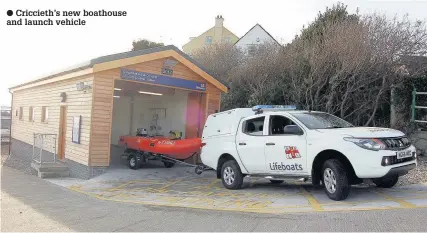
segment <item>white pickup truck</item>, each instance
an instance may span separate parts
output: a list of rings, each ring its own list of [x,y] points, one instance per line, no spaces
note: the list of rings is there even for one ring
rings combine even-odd
[[[273,183],[282,183],[284,178],[298,178],[306,181],[310,179],[314,186],[323,185],[329,198],[333,200],[343,200],[347,198],[352,184],[360,184],[366,179],[371,181],[380,187],[389,188],[397,184],[398,178],[417,166],[416,157],[416,150],[404,133],[394,129],[373,127],[356,127],[342,119],[324,112],[312,111],[299,111],[293,106],[283,106],[268,105],[249,108],[238,108],[209,115],[205,124],[202,136],[202,144],[201,157],[202,163],[214,169],[225,187],[229,189],[238,189],[242,187],[244,176],[268,178]]]

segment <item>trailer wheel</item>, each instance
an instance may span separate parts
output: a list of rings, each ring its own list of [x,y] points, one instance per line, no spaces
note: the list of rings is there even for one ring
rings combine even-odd
[[[137,159],[137,156],[133,155],[132,154],[129,158],[128,163],[129,167],[134,170],[138,169],[140,166],[141,165],[140,160]]]
[[[199,165],[195,167],[195,173],[198,175],[202,174],[204,169],[203,170],[203,166]]]
[[[173,162],[163,161],[164,165],[166,168],[170,168],[174,166],[176,164]]]

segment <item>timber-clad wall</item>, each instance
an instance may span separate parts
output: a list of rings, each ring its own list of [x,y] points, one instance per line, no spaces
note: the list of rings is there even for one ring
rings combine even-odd
[[[12,127],[12,138],[33,145],[33,133],[53,133],[58,135],[59,127],[60,106],[67,106],[66,119],[67,128],[65,137],[65,160],[71,160],[84,165],[97,168],[107,166],[110,162],[110,154],[114,85],[114,80],[120,80],[120,67],[108,70],[100,71],[75,78],[65,80],[14,91],[12,107],[13,114]],[[206,116],[220,110],[220,90],[181,62],[174,67],[172,77],[198,81],[205,81],[207,85],[200,104],[203,114],[201,125],[187,122],[188,131],[194,131],[198,126],[202,131]],[[167,58],[154,60],[123,67],[132,70],[156,74],[160,74],[164,63]],[[81,125],[80,144],[72,143],[72,120],[74,116],[81,116]],[[86,92],[78,91],[75,85],[79,82],[87,82],[93,88]],[[42,106],[48,107],[48,123],[41,122]],[[35,122],[29,122],[29,107],[33,107],[35,112]],[[23,106],[23,117],[22,121],[14,112]],[[60,95],[64,91],[67,95],[66,101],[62,104]],[[195,66],[190,63],[190,67]]]
[[[110,158],[110,148],[112,116],[113,103],[114,85],[114,80],[108,72],[104,72],[100,73],[96,73],[94,78],[93,93],[92,118],[91,138],[89,164],[91,166],[108,166]]]
[[[120,75],[120,68],[117,68],[96,73],[95,74],[93,92],[93,101],[92,129],[90,149],[90,166],[108,166],[110,157],[111,131],[112,116],[114,87],[114,80],[121,80]],[[178,63],[173,69],[173,73],[172,77],[198,81],[204,81],[207,83],[206,94],[206,104],[202,103],[203,108],[205,108],[206,114],[211,114],[218,110],[219,110],[220,90],[197,74],[185,65]],[[165,58],[146,62],[123,67],[122,68],[138,71],[162,75],[161,70],[166,59],[176,59],[172,58]],[[204,124],[205,119],[201,120]]]
[[[88,165],[92,103],[92,91],[85,93],[76,89],[77,82],[87,82],[92,86],[93,75],[87,75],[81,77],[59,82],[52,83],[21,90],[14,91],[12,104],[13,116],[11,133],[13,138],[24,142],[33,145],[33,133],[41,133],[54,134],[58,135],[59,129],[59,114],[61,105],[67,106],[67,115],[66,122],[67,126],[65,144],[65,158],[86,165]],[[72,117],[82,115],[81,124],[80,144],[73,143],[71,140],[72,130]],[[48,120],[46,123],[41,121],[43,105],[48,107]],[[29,122],[29,107],[33,107],[35,114],[35,118],[34,122]],[[23,116],[21,121],[19,118],[19,113],[16,117],[16,111],[23,106]],[[66,102],[62,103],[60,95],[64,91],[67,96]],[[44,148],[52,153],[54,151],[50,148]]]

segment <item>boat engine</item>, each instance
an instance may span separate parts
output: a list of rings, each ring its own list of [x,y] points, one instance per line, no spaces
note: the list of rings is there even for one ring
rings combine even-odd
[[[138,136],[147,137],[148,135],[148,133],[146,129],[144,128],[137,128],[136,136]]]

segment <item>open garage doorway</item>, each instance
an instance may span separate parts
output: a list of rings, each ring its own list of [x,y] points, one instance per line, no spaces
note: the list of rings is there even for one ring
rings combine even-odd
[[[206,95],[203,93],[161,86],[157,86],[129,81],[115,80],[114,91],[111,136],[110,167],[115,168],[127,166],[126,160],[121,157],[125,148],[119,146],[119,136],[130,135],[135,136],[138,129],[145,129],[149,136],[162,136],[166,137],[170,136],[170,132],[178,133],[183,139],[188,138],[201,137],[201,129],[203,128],[206,111]],[[196,160],[199,158],[191,158]]]

